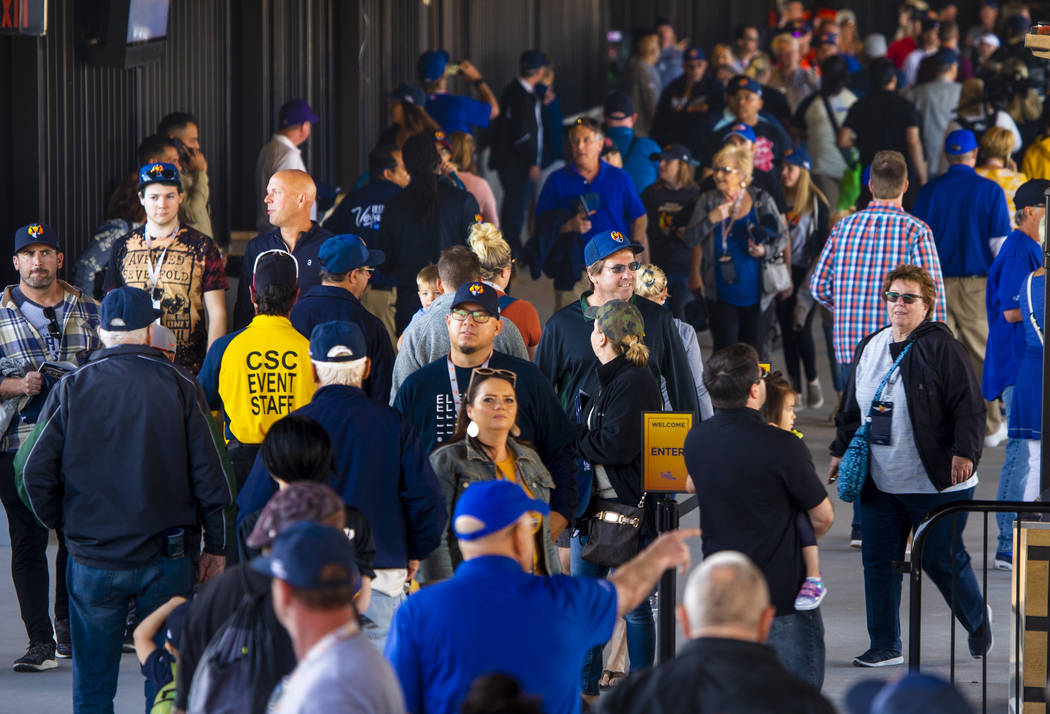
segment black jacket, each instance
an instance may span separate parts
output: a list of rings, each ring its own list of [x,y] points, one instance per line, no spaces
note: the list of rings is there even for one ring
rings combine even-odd
[[[599,710],[604,714],[669,714],[686,711],[708,713],[732,712],[752,714],[833,714],[836,710],[815,688],[786,671],[768,646],[754,642],[712,637],[702,637],[686,643],[673,659],[656,667],[631,675],[602,697]]]
[[[496,121],[490,157],[490,168],[514,170],[524,173],[532,166],[540,165],[537,115],[536,108],[538,97],[524,88],[517,77],[504,88],[500,98],[500,113]]]
[[[908,404],[908,413],[913,426],[915,443],[930,482],[940,491],[951,486],[951,460],[954,455],[972,459],[975,473],[982,452],[986,409],[969,355],[944,323],[927,321],[918,326],[905,342],[891,344],[891,354],[896,358],[908,342],[914,342],[914,346],[902,360],[900,368]],[[830,448],[831,455],[842,456],[870,406],[857,404],[854,374],[850,373],[839,410],[836,416],[836,437]],[[864,338],[855,351],[853,365],[857,364],[866,346],[880,330]]]
[[[123,345],[95,351],[85,366],[60,381],[51,391],[35,428],[15,459],[25,461],[21,473],[27,501],[38,520],[49,528],[63,528],[70,555],[89,568],[131,569],[155,562],[164,552],[164,532],[175,527],[197,535],[203,522],[206,553],[225,554],[226,524],[224,510],[234,499],[224,467],[225,453],[199,384],[186,370],[169,362],[160,350],[144,345]]]

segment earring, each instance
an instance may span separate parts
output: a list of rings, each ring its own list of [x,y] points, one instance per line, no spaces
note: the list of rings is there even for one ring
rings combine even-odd
[[[521,433],[520,427],[515,423],[510,431],[510,435],[515,438],[520,437]]]
[[[476,422],[471,419],[468,424],[466,429],[466,433],[469,437],[473,438],[477,438],[480,432],[480,428]]]

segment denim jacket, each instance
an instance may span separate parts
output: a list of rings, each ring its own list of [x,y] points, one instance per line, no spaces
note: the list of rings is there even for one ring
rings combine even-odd
[[[443,533],[441,544],[424,563],[423,568],[426,581],[431,582],[449,578],[462,559],[451,523],[456,501],[465,488],[473,482],[499,479],[498,468],[486,452],[475,440],[468,438],[437,448],[430,456],[430,461],[446,500],[450,517],[448,526]],[[535,450],[508,437],[507,447],[515,455],[515,468],[518,480],[527,485],[534,498],[549,503],[551,490],[555,488],[553,480]],[[549,516],[544,516],[541,534],[545,548],[540,555],[540,574],[550,575],[560,573],[559,559],[550,535]]]

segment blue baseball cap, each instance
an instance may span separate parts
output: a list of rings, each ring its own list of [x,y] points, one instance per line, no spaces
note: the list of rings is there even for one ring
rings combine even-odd
[[[682,144],[674,143],[666,146],[661,152],[653,153],[649,156],[651,161],[655,161],[676,159],[687,163],[694,166],[699,164],[693,157],[689,149]]]
[[[589,240],[584,249],[584,257],[585,265],[589,266],[623,249],[629,249],[636,254],[644,250],[640,244],[631,242],[620,231],[605,231],[595,235]]]
[[[614,119],[624,119],[635,114],[636,110],[632,100],[627,94],[619,91],[614,91],[607,96],[603,105],[603,113],[608,117]]]
[[[741,91],[750,91],[762,96],[762,88],[758,81],[742,74],[737,75],[730,79],[726,89],[726,94],[731,96]]]
[[[423,107],[426,101],[426,94],[420,87],[414,84],[403,82],[386,96],[390,99],[408,103],[418,107]]]
[[[191,603],[188,599],[174,608],[168,615],[165,621],[165,636],[167,641],[170,642],[173,648],[178,649],[180,641],[181,632],[185,617]]]
[[[278,114],[278,120],[279,126],[284,127],[297,125],[306,122],[317,123],[320,119],[312,110],[308,102],[302,99],[293,99],[284,103],[280,108]]]
[[[933,55],[935,64],[942,67],[958,64],[959,60],[959,53],[950,48],[942,48]]]
[[[471,541],[482,538],[510,526],[526,513],[531,512],[547,515],[550,511],[548,504],[540,500],[529,498],[522,487],[509,481],[495,480],[471,483],[459,497],[453,516],[453,528],[458,540]]]
[[[945,141],[944,149],[946,154],[950,156],[956,156],[968,153],[978,148],[978,144],[972,131],[965,129],[959,129],[949,133]]]
[[[32,223],[19,229],[15,232],[14,241],[14,248],[13,253],[16,254],[31,245],[38,244],[49,246],[59,250],[56,233],[48,225],[40,223]]]
[[[118,332],[137,330],[148,326],[161,316],[161,310],[154,308],[150,296],[146,291],[139,288],[124,286],[110,291],[104,297],[99,307],[100,325],[102,330]]]
[[[441,50],[428,50],[421,54],[417,62],[417,71],[421,79],[426,82],[438,80],[444,76],[446,67],[450,59],[450,55],[447,51]]]
[[[465,303],[474,303],[479,305],[493,317],[500,318],[499,303],[499,296],[496,290],[490,286],[476,281],[461,285],[456,291],[453,302],[450,306],[450,311]]]
[[[926,32],[939,29],[940,27],[940,23],[938,19],[928,16],[921,18],[921,31]]]
[[[347,321],[331,321],[317,324],[310,333],[309,354],[312,362],[347,362],[359,360],[367,356],[367,348],[365,338],[361,329],[357,324]]]
[[[176,186],[181,192],[181,178],[178,169],[172,164],[161,162],[154,162],[140,167],[138,178],[138,188],[140,192],[148,185],[157,183],[165,185]]]
[[[812,159],[806,150],[800,147],[790,147],[785,152],[784,159],[787,163],[798,166],[810,172],[812,165]]]
[[[537,49],[530,49],[522,53],[519,59],[520,72],[529,72],[549,66],[550,62],[546,55],[541,51]]]
[[[751,143],[756,143],[757,137],[753,127],[743,122],[739,122],[730,126],[730,131],[726,134],[725,139],[735,135],[744,139]]]
[[[918,672],[911,672],[891,682],[872,680],[861,681],[846,692],[846,709],[851,714],[967,714],[973,711],[972,707],[958,690],[948,680]]]
[[[358,236],[353,234],[340,234],[327,239],[319,248],[318,257],[326,272],[333,274],[342,274],[366,266],[370,267],[382,264],[385,260],[385,253],[380,250],[369,249],[362,239]]]
[[[705,53],[702,47],[696,46],[690,46],[683,55],[683,61],[690,61],[705,60]]]
[[[274,539],[270,553],[252,560],[250,565],[254,570],[282,580],[295,587],[310,590],[344,587],[350,587],[356,592],[360,586],[360,577],[356,563],[354,547],[345,533],[334,527],[302,520],[286,528]]]
[[[838,37],[836,33],[830,32],[826,32],[819,35],[813,45],[817,46],[829,44],[832,45],[837,45],[838,41]]]

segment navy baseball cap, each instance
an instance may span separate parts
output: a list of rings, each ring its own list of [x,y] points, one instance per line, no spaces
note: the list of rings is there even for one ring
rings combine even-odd
[[[650,154],[650,160],[655,161],[676,159],[695,166],[699,163],[693,157],[688,148],[681,144],[674,143],[667,146],[660,152]]]
[[[293,99],[288,101],[280,107],[278,114],[278,122],[281,127],[291,126],[301,124],[305,122],[317,123],[320,119],[312,110],[308,102],[302,99]]]
[[[450,311],[466,303],[475,303],[482,306],[484,310],[494,317],[500,318],[499,303],[499,296],[496,289],[481,282],[469,282],[459,287],[455,294],[453,302],[450,307]]]
[[[185,617],[191,603],[187,600],[174,608],[168,615],[165,621],[165,636],[167,641],[170,642],[173,648],[178,649],[180,640],[181,632]]]
[[[785,152],[784,159],[787,163],[801,167],[810,172],[812,165],[812,159],[806,150],[800,147],[790,147]]]
[[[165,185],[176,186],[181,192],[181,178],[178,169],[172,164],[161,162],[154,162],[140,167],[138,178],[138,188],[140,192],[148,185],[157,183]]]
[[[961,694],[949,681],[920,672],[912,672],[890,682],[867,680],[860,682],[846,692],[846,708],[849,714],[968,714],[974,710]]]
[[[417,71],[420,77],[424,81],[436,81],[444,76],[446,67],[450,59],[450,55],[447,51],[441,50],[428,50],[421,54],[417,62]]]
[[[112,290],[106,294],[99,307],[100,328],[107,331],[130,331],[140,329],[148,326],[161,316],[161,310],[155,309],[148,293],[140,288],[125,286]]]
[[[358,236],[353,234],[340,234],[327,239],[319,248],[318,257],[326,272],[333,274],[343,274],[364,266],[370,267],[382,264],[385,260],[385,253],[379,250],[369,249],[362,239]]]
[[[959,129],[951,132],[946,138],[944,148],[946,154],[950,156],[956,156],[968,153],[978,148],[978,144],[972,131],[965,129]]]
[[[731,96],[741,91],[750,91],[762,96],[762,88],[758,81],[745,75],[735,75],[729,82],[727,86],[726,93]]]
[[[519,64],[521,72],[529,72],[549,66],[550,62],[546,55],[541,51],[537,49],[531,49],[522,53],[519,59]]]
[[[54,248],[60,250],[55,232],[50,227],[45,224],[39,223],[32,223],[19,229],[15,232],[14,241],[14,248],[13,253],[16,254],[31,245],[38,244],[49,246]]]
[[[606,97],[603,107],[603,113],[610,118],[615,119],[624,119],[635,114],[636,110],[632,100],[627,94],[619,91],[614,91]]]
[[[935,18],[927,16],[922,18],[921,23],[921,31],[926,32],[940,28],[940,22]]]
[[[312,362],[347,362],[359,360],[367,356],[367,350],[365,338],[360,328],[357,324],[347,321],[331,321],[317,324],[310,333],[309,354]]]
[[[696,46],[690,46],[683,55],[683,61],[690,61],[705,60],[705,53],[702,47]]]
[[[414,84],[406,83],[401,83],[391,92],[387,95],[389,99],[405,102],[422,108],[426,101],[426,94],[420,87]]]
[[[500,480],[472,482],[459,497],[453,516],[453,528],[458,540],[472,541],[502,530],[517,521],[523,515],[532,511],[546,516],[550,510],[548,504],[540,500],[529,498],[521,486],[512,482]]]
[[[828,32],[820,34],[816,39],[813,46],[818,46],[830,44],[835,46],[838,42],[838,37],[836,33]]]
[[[727,139],[731,136],[738,136],[746,140],[751,143],[755,143],[757,139],[754,129],[749,125],[742,122],[731,125],[730,129],[725,138]]]
[[[1026,207],[1033,206],[1045,206],[1045,192],[1050,186],[1050,180],[1044,179],[1031,179],[1019,187],[1014,195],[1014,205],[1016,210],[1020,210]]]
[[[620,231],[604,231],[593,236],[586,245],[584,249],[584,255],[585,265],[589,266],[623,249],[629,249],[636,254],[645,249],[640,244],[631,242]]]
[[[332,526],[303,521],[287,527],[274,539],[270,553],[252,560],[250,565],[254,570],[282,580],[295,587],[310,590],[344,587],[350,587],[356,592],[360,586],[360,577],[355,560],[354,547],[344,532]]]
[[[950,48],[942,48],[934,54],[934,60],[937,65],[942,67],[950,65],[958,64],[959,60],[959,53]]]
[[[253,275],[252,288],[256,294],[262,293],[268,287],[272,285],[296,286],[298,277],[298,263],[294,256],[286,251],[278,249],[271,249],[258,254],[253,267]]]

